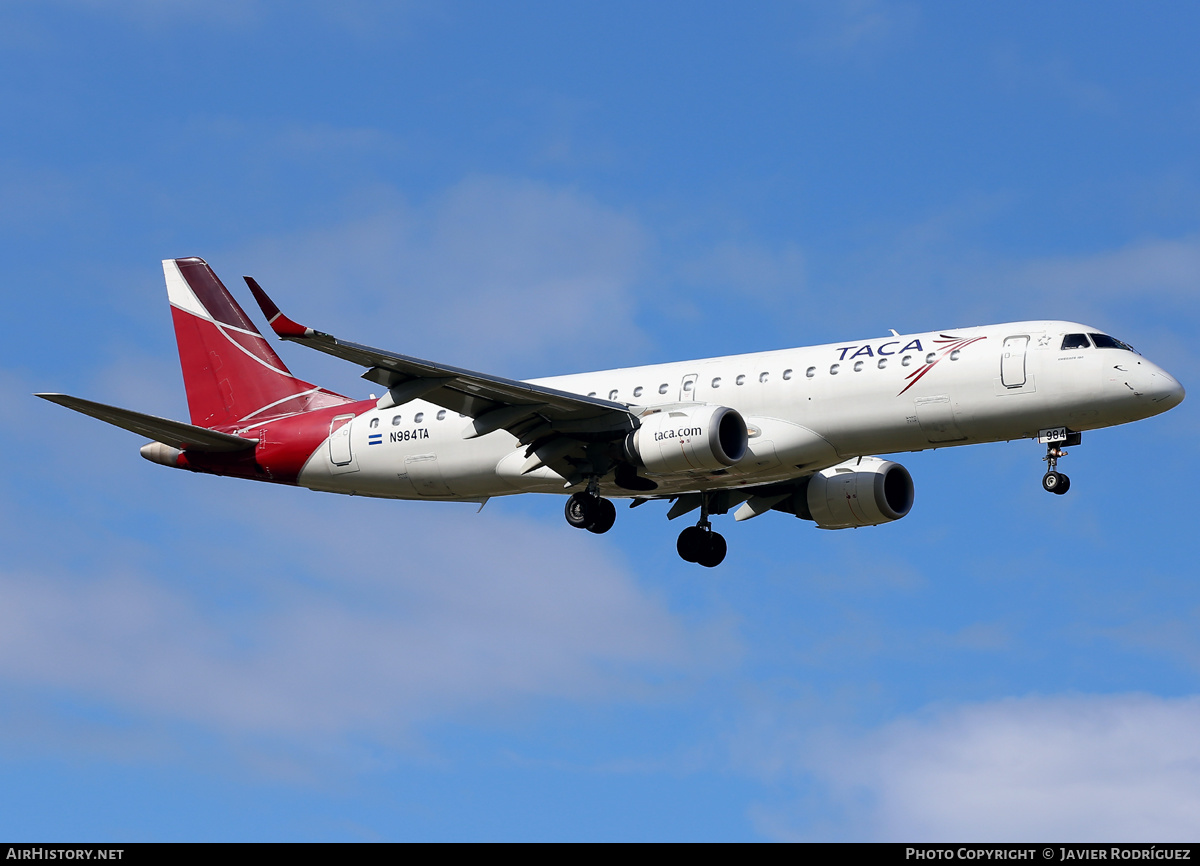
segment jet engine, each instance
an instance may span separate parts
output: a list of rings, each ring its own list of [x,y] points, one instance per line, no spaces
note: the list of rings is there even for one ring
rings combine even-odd
[[[822,528],[831,529],[877,525],[902,518],[910,511],[914,501],[914,487],[910,473],[900,464],[873,457],[863,457],[815,473],[808,486],[807,503],[813,520]]]
[[[639,428],[628,435],[625,446],[628,457],[651,474],[667,474],[700,471],[715,471],[734,465],[746,455],[748,441],[747,426],[741,415],[732,408],[703,404],[659,411],[644,417]]]
[[[815,521],[820,528],[837,529],[877,525],[900,519],[909,513],[914,501],[914,487],[910,474],[902,465],[873,456],[854,459],[814,474],[802,488],[773,508]]]

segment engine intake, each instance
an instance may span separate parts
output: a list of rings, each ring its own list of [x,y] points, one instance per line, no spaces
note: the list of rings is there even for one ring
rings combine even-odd
[[[668,474],[701,471],[715,471],[734,465],[744,457],[747,451],[748,435],[745,421],[737,411],[727,407],[700,404],[658,412],[642,419],[641,426],[627,437],[625,447],[629,457],[652,474]]]

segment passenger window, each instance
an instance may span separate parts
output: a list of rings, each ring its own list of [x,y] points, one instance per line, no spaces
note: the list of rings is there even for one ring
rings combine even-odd
[[[877,367],[882,370],[886,368],[888,359],[885,357],[881,357],[878,362]]]
[[[909,366],[911,361],[911,355],[906,355],[902,357],[901,362],[902,366]]]
[[[437,420],[441,421],[445,419],[446,415],[446,410],[440,410],[437,414]]]
[[[816,371],[816,367],[809,367],[806,371],[806,378],[814,378]]]
[[[785,380],[789,380],[792,378],[793,370],[791,369],[786,369],[783,371],[782,378]]]
[[[857,361],[854,365],[853,370],[856,372],[861,372],[863,368],[863,361]]]
[[[379,427],[380,419],[378,418],[373,418],[370,423],[370,428],[374,429]]]
[[[392,419],[392,426],[398,426],[401,424],[402,416],[400,415],[395,415]]]
[[[835,363],[835,364],[831,365],[829,373],[832,375],[837,375],[840,365]]]
[[[761,383],[767,383],[769,375],[766,371],[760,374],[759,381]]]
[[[712,379],[711,386],[714,389],[719,388],[721,381],[721,377],[716,377]]]
[[[960,355],[960,350],[957,349],[952,351],[949,357],[951,361],[955,361],[959,359]]]
[[[423,413],[417,413],[414,417],[414,423],[422,423],[423,419]]]
[[[1086,334],[1069,334],[1064,337],[1060,350],[1084,349],[1091,347]]]
[[[637,386],[633,392],[633,396],[636,398],[641,396],[644,390],[642,386]]]
[[[736,384],[740,386],[744,384],[745,380],[745,375],[738,375],[735,380]]]
[[[597,392],[593,391],[587,394],[588,397],[596,397],[596,393]]]
[[[659,386],[659,394],[665,395],[667,392],[669,387],[667,383],[664,383]]]
[[[618,391],[615,389],[609,392],[609,400],[615,401],[618,395]]]
[[[686,392],[692,392],[694,385],[694,380],[688,378],[683,384],[683,390]]]
[[[931,352],[927,354],[925,361],[926,364],[931,364],[935,363],[936,359],[936,353]]]

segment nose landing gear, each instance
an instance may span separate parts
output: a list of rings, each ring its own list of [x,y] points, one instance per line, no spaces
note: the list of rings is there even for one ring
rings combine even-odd
[[[717,567],[724,559],[727,552],[727,544],[723,536],[712,530],[711,523],[708,518],[708,497],[705,493],[701,500],[701,518],[697,525],[685,528],[679,535],[677,543],[677,552],[684,561],[693,562],[708,568]]]
[[[1070,487],[1070,480],[1068,476],[1057,471],[1057,462],[1060,457],[1066,456],[1067,452],[1051,443],[1047,450],[1047,455],[1042,459],[1048,463],[1047,471],[1042,480],[1042,485],[1045,491],[1061,495],[1066,493]]]

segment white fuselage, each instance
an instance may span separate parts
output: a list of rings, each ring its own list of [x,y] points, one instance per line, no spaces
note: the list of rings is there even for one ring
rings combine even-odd
[[[1136,353],[1120,348],[1063,349],[1064,335],[1098,333],[1097,329],[1071,322],[1039,321],[951,330],[537,379],[533,383],[628,404],[637,412],[700,403],[731,407],[744,417],[750,434],[748,455],[729,469],[652,477],[659,485],[654,496],[762,484],[803,476],[857,456],[1036,437],[1042,429],[1062,427],[1080,431],[1126,423],[1163,412],[1182,401],[1183,387],[1164,370]],[[353,419],[349,431],[324,443],[305,464],[298,483],[313,489],[395,498],[475,500],[523,492],[564,492],[565,479],[546,466],[522,475],[527,457],[524,446],[503,429],[471,440],[463,436],[470,419],[417,399],[401,406],[372,410]],[[633,496],[637,493],[604,483],[605,496]]]

